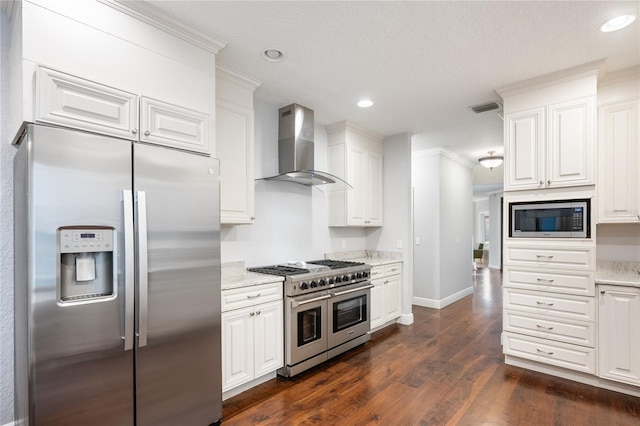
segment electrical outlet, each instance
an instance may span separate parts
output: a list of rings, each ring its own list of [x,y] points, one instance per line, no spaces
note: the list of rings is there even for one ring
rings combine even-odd
[[[397,240],[397,249],[402,249],[402,240]]]
[[[420,237],[416,237],[415,239],[415,243],[416,245],[420,245],[421,243]]]
[[[345,249],[347,246],[346,240],[344,239],[342,239],[341,242],[341,248]]]

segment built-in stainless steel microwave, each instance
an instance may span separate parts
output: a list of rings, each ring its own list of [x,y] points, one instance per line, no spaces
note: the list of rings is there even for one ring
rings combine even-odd
[[[590,199],[581,199],[579,200],[566,200],[539,202],[509,203],[510,213],[509,218],[510,224],[509,237],[536,238],[590,238]]]

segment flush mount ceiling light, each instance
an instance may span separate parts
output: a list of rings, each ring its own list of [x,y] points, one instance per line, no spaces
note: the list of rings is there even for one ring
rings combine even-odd
[[[372,106],[373,104],[373,102],[371,100],[367,99],[362,99],[357,102],[357,106],[363,108],[367,108]]]
[[[268,48],[262,51],[262,58],[270,62],[279,62],[283,60],[284,58],[284,54],[281,50],[273,48]]]
[[[636,16],[632,14],[627,14],[629,15],[624,15],[612,18],[607,21],[600,27],[600,31],[605,32],[611,32],[616,31],[622,29],[626,27],[635,21]]]
[[[488,168],[491,170],[496,167],[503,163],[503,156],[494,156],[495,151],[488,151],[489,155],[488,157],[483,157],[478,160],[480,164],[484,167]]]

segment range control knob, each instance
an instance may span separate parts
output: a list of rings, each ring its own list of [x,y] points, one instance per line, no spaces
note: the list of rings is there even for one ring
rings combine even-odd
[[[304,282],[300,285],[300,289],[305,290],[306,290],[310,287],[309,286],[306,282]]]
[[[369,272],[366,271],[362,273],[363,277],[364,278],[368,278],[370,276]]]
[[[328,284],[330,285],[334,284],[335,281],[333,277],[332,277],[328,279]]]
[[[320,279],[318,283],[320,287],[321,286],[325,286],[326,284],[326,283],[325,279]]]
[[[360,272],[357,273],[357,278],[359,279],[363,278],[363,274]]]
[[[357,277],[355,273],[351,274],[351,280],[355,280]]]
[[[340,276],[336,276],[335,278],[335,282],[338,283],[342,282],[342,277]]]
[[[343,281],[349,281],[350,279],[351,278],[347,275],[344,275],[342,278]]]
[[[312,288],[314,288],[318,287],[318,283],[315,281],[311,281],[310,286]]]

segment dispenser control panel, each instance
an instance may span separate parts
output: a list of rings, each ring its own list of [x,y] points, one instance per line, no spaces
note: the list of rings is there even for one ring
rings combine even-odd
[[[59,232],[60,253],[96,252],[108,252],[113,251],[114,247],[113,233],[113,229],[81,229],[77,228],[73,229],[66,228],[62,228]]]

